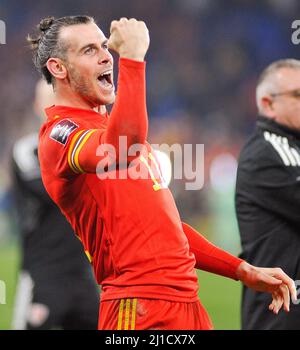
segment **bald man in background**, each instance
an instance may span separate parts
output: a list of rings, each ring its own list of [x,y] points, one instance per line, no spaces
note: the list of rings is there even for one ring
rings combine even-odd
[[[259,117],[258,117],[255,131],[244,147],[240,155],[237,178],[236,191],[236,210],[241,238],[242,250],[241,257],[250,263],[257,266],[280,266],[296,283],[297,287],[300,283],[300,61],[293,59],[285,59],[274,62],[263,71],[258,81],[256,92],[256,99]],[[275,317],[268,312],[267,307],[270,302],[270,295],[256,292],[244,286],[242,302],[242,329],[264,329],[277,330],[300,329],[300,304],[291,304],[290,313],[280,313]]]
[[[99,301],[99,289],[95,283],[89,261],[85,255],[80,242],[76,237],[69,224],[48,195],[42,183],[37,153],[38,141],[38,134],[35,133],[24,137],[16,142],[13,151],[13,171],[15,203],[19,229],[21,236],[21,265],[15,301],[12,329],[28,329],[32,330],[41,329],[97,329]],[[34,105],[35,114],[44,120],[44,107],[53,104],[53,90],[44,80],[37,82]]]

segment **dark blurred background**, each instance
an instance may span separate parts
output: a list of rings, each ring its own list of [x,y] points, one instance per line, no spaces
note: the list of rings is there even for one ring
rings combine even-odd
[[[256,115],[255,96],[255,85],[259,72],[272,61],[288,57],[299,58],[299,47],[291,43],[291,25],[300,11],[300,2],[295,0],[269,0],[263,1],[251,0],[153,0],[149,1],[133,0],[90,0],[32,1],[0,0],[0,19],[6,22],[6,45],[0,45],[0,107],[0,279],[7,283],[7,305],[0,305],[0,330],[9,328],[16,273],[18,266],[18,248],[13,217],[13,205],[11,200],[9,166],[12,146],[16,139],[38,128],[39,122],[32,109],[34,86],[39,77],[31,61],[31,53],[25,39],[42,17],[87,14],[93,16],[104,33],[109,36],[110,21],[123,17],[134,17],[145,21],[150,31],[151,43],[147,59],[147,95],[150,124],[149,143],[205,144],[205,186],[200,191],[185,191],[184,181],[172,181],[170,186],[183,219],[196,227],[214,242],[235,254],[239,254],[239,238],[235,219],[233,203],[236,163],[240,149],[254,127]],[[239,328],[239,288],[235,282],[211,279],[205,273],[200,281],[202,297],[214,320],[217,329]]]

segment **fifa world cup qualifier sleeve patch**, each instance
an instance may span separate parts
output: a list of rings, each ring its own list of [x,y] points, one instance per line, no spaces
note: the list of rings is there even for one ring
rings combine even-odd
[[[65,119],[56,124],[53,128],[50,134],[50,138],[57,142],[58,142],[63,145],[66,145],[67,142],[69,137],[73,131],[77,129],[79,126],[70,120],[69,119]]]

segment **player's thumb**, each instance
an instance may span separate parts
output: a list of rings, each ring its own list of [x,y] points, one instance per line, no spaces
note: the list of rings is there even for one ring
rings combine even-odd
[[[113,36],[110,36],[107,43],[109,49],[114,50],[116,50],[115,45],[115,43],[112,37]]]

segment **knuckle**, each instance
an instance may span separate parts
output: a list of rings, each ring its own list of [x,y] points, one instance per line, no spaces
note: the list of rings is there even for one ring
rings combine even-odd
[[[115,21],[111,23],[110,29],[110,33],[111,33],[117,29],[118,27],[118,23],[119,22]]]

